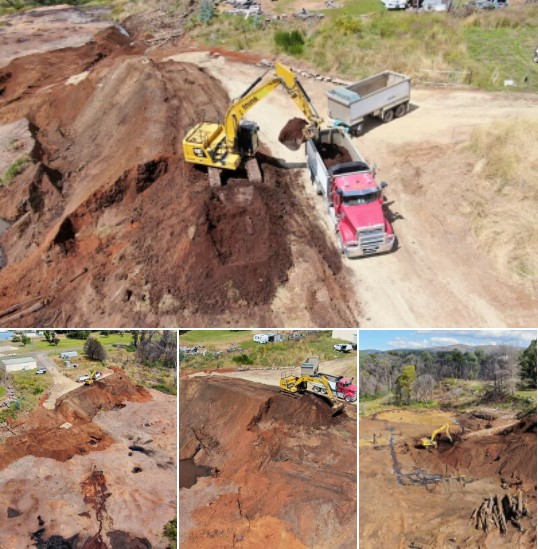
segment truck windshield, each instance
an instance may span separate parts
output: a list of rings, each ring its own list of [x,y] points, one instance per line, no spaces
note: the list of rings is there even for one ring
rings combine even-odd
[[[350,194],[345,193],[342,197],[343,204],[351,206],[372,203],[379,199],[380,194],[379,190],[373,192],[365,194],[349,193]]]

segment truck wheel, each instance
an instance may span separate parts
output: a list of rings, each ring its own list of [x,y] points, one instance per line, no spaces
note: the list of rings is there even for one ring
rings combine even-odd
[[[318,393],[320,392],[320,388],[319,387],[315,387],[314,385],[313,390],[314,392]]]
[[[406,114],[407,110],[407,103],[402,103],[395,108],[394,112],[394,116],[397,118],[399,118]]]
[[[355,126],[350,129],[350,134],[354,137],[359,137],[362,133],[363,129],[362,124],[358,124],[360,125]]]
[[[350,403],[351,401],[351,397],[347,396],[346,395],[345,400],[346,402]]]
[[[394,117],[394,112],[391,108],[390,110],[385,111],[382,118],[384,123],[388,123],[392,121]]]

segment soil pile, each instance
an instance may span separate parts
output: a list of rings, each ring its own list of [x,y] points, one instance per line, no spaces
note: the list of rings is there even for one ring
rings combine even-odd
[[[306,120],[296,117],[289,120],[279,133],[278,140],[291,150],[298,150],[305,140],[303,130],[308,124]]]
[[[26,430],[21,434],[7,438],[5,444],[0,446],[0,470],[22,457],[30,455],[50,458],[64,462],[76,455],[84,455],[91,452],[104,450],[114,443],[114,439],[91,420],[99,410],[109,410],[126,401],[140,402],[150,400],[150,395],[142,388],[136,386],[124,376],[115,374],[88,386],[83,386],[59,399],[55,411],[50,411],[40,407],[34,410],[24,424]]]
[[[318,146],[318,150],[325,164],[328,168],[341,163],[351,162],[352,160],[350,154],[346,149],[335,144],[323,143]]]
[[[232,546],[235,539],[253,547],[264,539],[271,545],[298,548],[335,546],[345,548],[356,547],[356,422],[344,414],[333,418],[329,403],[313,395],[305,395],[295,398],[282,394],[278,388],[220,376],[181,380],[180,390],[180,459],[193,459],[195,464],[212,467],[216,477],[199,478],[192,488],[180,490],[180,505],[182,509],[181,547],[197,547]]]
[[[259,155],[264,183],[255,187],[233,179],[220,189],[210,189],[206,172],[182,161],[181,141],[186,131],[201,120],[216,120],[226,112],[229,100],[220,83],[192,64],[152,60],[116,29],[101,32],[90,45],[45,54],[37,54],[13,61],[2,73],[4,91],[0,101],[0,121],[26,120],[34,143],[31,155],[33,162],[9,187],[0,189],[0,216],[14,222],[0,240],[8,265],[0,271],[0,323],[5,325],[150,326],[190,323],[210,326],[246,322],[259,325],[274,325],[273,301],[295,264],[308,258],[308,275],[317,281],[316,288],[302,289],[305,324],[347,325],[354,323],[355,303],[351,303],[340,256],[311,211],[299,188],[294,187],[295,173],[275,167],[270,157]],[[65,84],[68,77],[86,71],[87,75],[76,84]]]

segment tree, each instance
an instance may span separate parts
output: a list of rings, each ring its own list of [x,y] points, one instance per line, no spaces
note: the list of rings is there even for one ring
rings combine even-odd
[[[401,373],[396,380],[396,391],[397,397],[399,401],[405,403],[409,403],[411,396],[411,390],[414,383],[416,379],[416,369],[414,365],[408,365],[403,367]]]
[[[530,388],[537,388],[537,340],[535,339],[530,344],[528,348],[521,353],[518,359],[518,364],[520,368],[521,376],[522,380],[526,382]]]
[[[425,374],[418,377],[415,382],[412,386],[412,393],[413,399],[419,401],[432,400],[433,395],[433,391],[435,387],[435,379],[429,374]]]
[[[85,354],[90,358],[96,360],[102,361],[106,360],[107,356],[106,352],[103,346],[97,339],[92,337],[88,337],[85,343],[84,348]]]
[[[22,334],[20,337],[21,343],[25,346],[31,342],[31,338],[26,335],[27,334]]]

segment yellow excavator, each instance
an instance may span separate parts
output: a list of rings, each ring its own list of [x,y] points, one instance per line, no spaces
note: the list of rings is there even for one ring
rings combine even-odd
[[[437,446],[437,436],[443,433],[445,433],[449,441],[452,443],[452,438],[450,432],[450,424],[446,423],[437,429],[434,430],[430,438],[422,438],[420,442],[420,446],[427,448],[431,447],[436,448]]]
[[[84,381],[84,385],[93,385],[97,378],[95,370],[90,370],[89,373],[89,378]]]
[[[261,183],[262,177],[255,155],[258,148],[258,134],[259,128],[256,123],[243,119],[244,115],[271,92],[280,87],[285,91],[296,104],[309,123],[303,129],[303,137],[299,142],[292,140],[283,142],[289,148],[297,150],[301,143],[317,136],[322,121],[301,83],[290,69],[277,62],[274,68],[274,75],[268,80],[264,80],[267,71],[249,86],[247,90],[238,98],[233,100],[225,116],[223,124],[204,122],[198,124],[187,132],[183,141],[184,158],[187,162],[208,167],[209,182],[211,186],[220,186],[220,174],[223,169],[234,171],[241,167],[245,168],[249,180],[254,183]]]
[[[332,405],[331,412],[333,417],[342,411],[344,407],[344,403],[339,403],[334,394],[327,379],[323,374],[312,375],[303,374],[299,376],[291,375],[280,378],[280,388],[284,391],[293,394],[306,392],[308,382],[317,384],[321,384],[325,387],[326,394],[323,395],[330,400]]]

